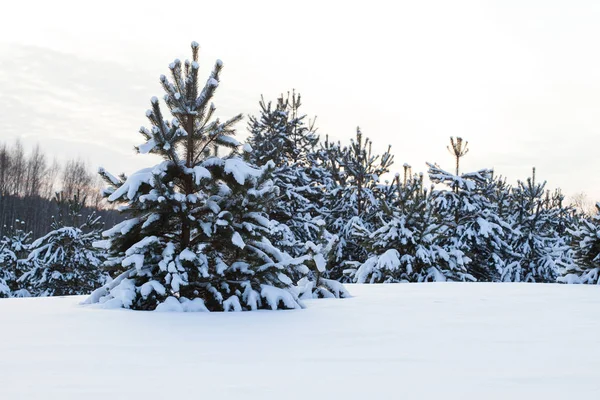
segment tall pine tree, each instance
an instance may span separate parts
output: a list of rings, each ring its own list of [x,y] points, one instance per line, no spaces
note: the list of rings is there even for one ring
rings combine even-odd
[[[363,136],[361,129],[357,128],[356,136],[351,141],[349,146],[343,147],[338,143],[325,142],[321,153],[331,177],[331,182],[328,186],[327,197],[327,229],[340,237],[336,250],[337,265],[328,272],[331,278],[338,280],[350,280],[344,271],[355,268],[367,259],[368,254],[362,243],[364,231],[372,231],[378,222],[377,217],[380,211],[381,184],[380,180],[381,176],[389,172],[389,168],[393,163],[393,157],[390,152],[390,147],[383,154],[374,154],[371,140]]]
[[[565,233],[565,214],[569,212],[563,207],[563,196],[558,191],[552,196],[545,189],[546,182],[539,183],[536,179],[535,167],[532,176],[525,181],[519,181],[517,187],[513,189],[513,214],[511,222],[513,233],[510,243],[515,256],[507,262],[501,281],[531,282],[556,282],[560,269],[569,268],[572,263],[572,257]]]
[[[292,308],[301,307],[289,276],[295,267],[306,271],[305,267],[272,244],[281,231],[276,222],[269,219],[267,206],[279,192],[268,176],[274,165],[271,161],[260,168],[249,165],[238,152],[241,147],[248,154],[250,146],[242,146],[235,138],[235,125],[243,116],[237,115],[225,121],[213,118],[216,108],[211,102],[218,85],[223,64],[218,60],[204,87],[198,85],[198,43],[192,42],[192,61],[175,61],[169,65],[171,77],[161,76],[160,81],[165,92],[164,100],[173,119],[166,121],[157,98],[152,98],[150,110],[146,113],[152,127],[139,130],[147,142],[137,147],[140,154],[150,153],[161,157],[164,161],[129,176],[117,178],[102,170],[102,174],[110,187],[104,192],[109,202],[120,204],[127,220],[104,233],[109,257],[108,266],[121,273],[109,284],[96,290],[86,302],[101,303],[107,307],[122,307],[143,310],[213,310],[217,311]],[[225,149],[229,154],[221,155]]]
[[[248,128],[250,133],[249,139],[252,149],[250,160],[257,165],[262,165],[268,162],[273,162],[275,167],[272,172],[273,181],[279,189],[279,194],[270,205],[269,213],[272,218],[286,225],[290,230],[290,235],[286,235],[278,245],[297,257],[305,252],[305,242],[320,242],[321,222],[324,217],[324,206],[323,195],[327,178],[327,171],[319,160],[316,147],[319,140],[314,121],[307,121],[307,116],[301,113],[301,96],[293,92],[285,97],[281,95],[274,104],[261,98],[260,104],[260,116],[251,116]]]
[[[497,281],[503,273],[507,257],[512,253],[509,241],[511,231],[509,224],[498,215],[498,205],[493,202],[492,196],[496,184],[493,177],[493,171],[484,169],[473,173],[466,173],[459,176],[450,173],[435,165],[429,164],[429,173],[432,183],[446,185],[447,190],[436,190],[434,195],[439,214],[446,228],[446,234],[439,239],[448,248],[464,253],[467,261],[465,267],[467,272],[465,278],[481,281]]]

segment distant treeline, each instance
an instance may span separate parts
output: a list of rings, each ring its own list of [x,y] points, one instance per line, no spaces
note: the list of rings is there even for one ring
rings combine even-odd
[[[31,151],[26,152],[21,142],[18,140],[12,144],[0,143],[0,237],[10,230],[18,223],[20,228],[32,232],[34,238],[45,234],[51,229],[52,217],[56,215],[58,211],[56,203],[52,200],[58,191],[62,191],[66,198],[71,198],[77,193],[85,202],[85,206],[82,210],[83,218],[93,211],[102,217],[102,221],[110,227],[120,220],[118,212],[107,208],[103,202],[100,192],[101,180],[82,159],[72,159],[61,165],[56,159],[50,160],[37,144]]]

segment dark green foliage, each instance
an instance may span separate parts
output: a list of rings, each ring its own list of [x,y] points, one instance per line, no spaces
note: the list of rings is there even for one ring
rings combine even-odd
[[[345,270],[350,269],[365,261],[368,254],[361,241],[365,230],[370,231],[378,224],[378,214],[380,209],[381,187],[380,179],[382,175],[386,174],[393,163],[393,157],[388,146],[387,151],[380,155],[373,154],[372,143],[368,138],[364,138],[361,131],[357,128],[356,137],[350,141],[350,145],[346,147],[326,141],[320,154],[331,176],[326,193],[327,207],[326,226],[329,231],[338,234],[340,239],[336,249],[337,265],[328,273],[331,278],[339,280],[346,280]]]
[[[110,186],[104,193],[109,202],[120,204],[128,219],[104,233],[109,254],[108,266],[120,273],[113,282],[99,289],[88,299],[88,303],[101,303],[108,307],[123,307],[142,310],[173,309],[190,311],[207,310],[222,311],[267,308],[300,308],[297,296],[291,289],[290,271],[307,269],[270,242],[280,238],[284,228],[268,217],[267,208],[280,193],[269,177],[275,163],[269,162],[258,168],[245,161],[251,154],[240,155],[241,144],[235,139],[235,125],[243,116],[238,115],[224,122],[213,118],[216,109],[211,100],[219,83],[222,63],[218,60],[203,89],[198,84],[198,43],[192,43],[192,60],[183,63],[176,59],[170,66],[171,78],[161,76],[160,80],[165,92],[164,100],[173,118],[169,121],[165,120],[157,97],[151,100],[152,107],[146,114],[152,127],[139,130],[147,141],[138,147],[139,152],[159,155],[164,161],[159,164],[142,170],[130,176],[117,178],[102,170],[101,174]],[[222,149],[229,150],[228,154],[221,156]],[[249,147],[243,146],[244,153],[250,152]]]
[[[313,121],[306,121],[307,116],[301,113],[301,96],[293,92],[285,97],[283,95],[278,98],[275,106],[270,102],[266,103],[263,97],[259,103],[261,114],[257,117],[250,117],[249,128],[252,151],[249,155],[251,161],[257,165],[261,165],[267,162],[273,162],[275,166],[272,172],[273,181],[279,190],[279,194],[270,205],[269,210],[270,217],[280,222],[289,228],[289,234],[276,244],[296,256],[304,254],[306,241],[319,241],[320,226],[325,214],[324,195],[329,174],[318,156],[317,149],[319,138]]]
[[[556,282],[560,269],[569,268],[572,261],[566,235],[565,216],[571,211],[562,206],[563,198],[561,192],[556,192],[551,196],[545,189],[546,182],[538,183],[536,180],[534,167],[533,175],[524,182],[520,181],[512,193],[513,201],[512,227],[514,232],[511,242],[512,249],[516,256],[507,264],[502,277],[502,281],[543,282]]]

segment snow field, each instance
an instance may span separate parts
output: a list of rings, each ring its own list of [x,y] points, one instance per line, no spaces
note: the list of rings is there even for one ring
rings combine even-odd
[[[587,285],[451,283],[424,284],[348,285],[353,298],[306,300],[305,310],[231,313],[171,313],[104,310],[78,304],[86,297],[0,299],[0,393],[0,398],[60,400],[200,398],[225,399],[600,399],[600,286]]]

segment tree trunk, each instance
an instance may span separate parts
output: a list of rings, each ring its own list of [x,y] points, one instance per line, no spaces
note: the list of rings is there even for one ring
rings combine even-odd
[[[194,116],[188,115],[186,120],[185,129],[187,133],[186,160],[186,167],[190,169],[193,168],[194,152],[194,142],[193,138],[194,128]],[[186,213],[182,212],[182,223],[181,246],[181,250],[182,250],[188,247],[190,240],[191,229],[189,220]],[[184,174],[184,189],[186,197],[194,192],[193,183],[193,178],[191,174]]]

